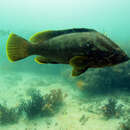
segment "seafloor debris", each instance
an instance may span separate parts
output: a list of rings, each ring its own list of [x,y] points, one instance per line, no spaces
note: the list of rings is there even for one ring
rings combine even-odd
[[[79,121],[81,124],[82,125],[83,125],[88,121],[89,117],[86,117],[84,113],[79,120]]]

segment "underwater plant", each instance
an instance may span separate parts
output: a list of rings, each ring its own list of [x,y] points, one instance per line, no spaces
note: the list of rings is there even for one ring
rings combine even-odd
[[[108,119],[112,117],[119,117],[121,114],[121,110],[122,106],[121,103],[118,107],[117,102],[115,99],[111,98],[109,100],[108,98],[108,103],[106,104],[102,107],[101,106],[101,110],[105,118],[106,117]]]
[[[30,100],[25,101],[27,100],[25,100],[21,103],[20,108],[20,110],[25,112],[27,117],[30,119],[31,119],[38,115],[42,110],[42,105],[43,107],[45,103],[42,96],[38,90],[35,90],[31,91],[29,96],[31,97]]]
[[[52,89],[50,92],[50,94],[46,94],[43,98],[45,102],[45,104],[42,109],[43,112],[49,114],[49,113],[53,113],[56,112],[54,111],[59,109],[55,109],[60,105],[61,105],[63,101],[63,94],[61,90],[62,89]]]
[[[0,124],[9,124],[16,123],[18,121],[19,117],[19,112],[18,108],[8,108],[5,106],[0,104]]]
[[[52,91],[48,94],[45,94],[43,97],[38,90],[34,89],[35,90],[31,90],[29,93],[30,98],[31,99],[27,100],[22,101],[22,102],[19,108],[19,111],[25,112],[25,113],[28,118],[29,119],[33,119],[35,117],[41,115],[39,116],[43,116],[54,113],[54,112],[59,104],[61,104],[63,100],[63,95],[61,90],[59,89],[55,90],[57,89],[50,90]]]

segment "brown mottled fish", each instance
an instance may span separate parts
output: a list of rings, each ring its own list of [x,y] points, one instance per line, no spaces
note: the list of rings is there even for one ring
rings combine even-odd
[[[78,28],[73,28],[75,29],[61,30],[55,30],[36,33],[35,35],[31,37],[29,41],[28,41],[21,37],[13,33],[9,36],[6,49],[8,58],[11,62],[17,61],[32,55],[38,55],[35,59],[36,62],[42,64],[46,63],[57,64],[69,64],[73,67],[72,74],[73,76],[77,76],[83,73],[89,68],[93,68],[109,66],[115,65],[129,60],[130,59],[120,47],[114,43],[114,42],[104,35],[92,29]]]

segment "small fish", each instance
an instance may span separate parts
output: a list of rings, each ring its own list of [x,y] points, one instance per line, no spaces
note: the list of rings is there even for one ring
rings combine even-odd
[[[80,90],[84,90],[85,86],[85,82],[83,80],[79,80],[79,82],[78,80],[76,84],[77,86]]]
[[[35,61],[40,64],[48,64],[46,63],[55,64],[70,64],[73,68],[72,72],[72,76],[78,76],[85,72],[88,68],[95,68],[109,66],[115,65],[129,60],[130,58],[126,55],[124,51],[120,49],[118,45],[117,45],[111,40],[107,37],[99,32],[96,31],[96,30],[84,28],[72,28],[74,29],[62,30],[53,30],[36,33],[35,35],[31,37],[29,41],[28,41],[21,37],[15,34],[10,34],[7,42],[6,49],[7,55],[9,60],[13,62],[16,61],[20,60],[32,55],[39,55],[35,57]]]
[[[0,36],[2,36],[9,35],[10,31],[6,30],[0,30]]]

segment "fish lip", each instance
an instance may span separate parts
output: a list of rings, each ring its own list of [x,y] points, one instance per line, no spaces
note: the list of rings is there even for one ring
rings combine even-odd
[[[126,56],[124,59],[124,61],[126,61],[130,60],[130,57]]]

